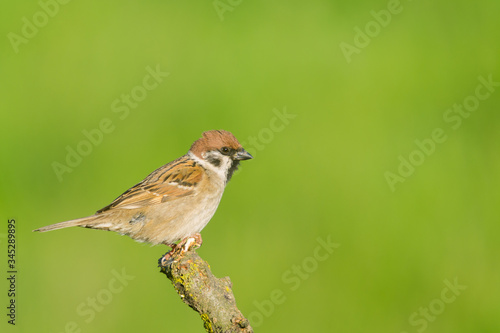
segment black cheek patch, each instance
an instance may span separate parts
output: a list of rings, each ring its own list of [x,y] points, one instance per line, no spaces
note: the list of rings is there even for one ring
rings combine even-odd
[[[221,163],[221,160],[215,157],[211,156],[209,156],[207,160],[210,163],[216,167],[219,167]]]

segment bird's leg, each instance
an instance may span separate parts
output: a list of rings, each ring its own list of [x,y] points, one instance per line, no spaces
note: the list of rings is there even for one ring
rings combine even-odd
[[[168,252],[161,258],[159,260],[159,266],[168,266],[166,265],[177,257],[185,253],[194,248],[199,248],[202,244],[202,238],[200,233],[195,234],[187,237],[183,239],[177,244],[171,243],[163,243],[166,245],[170,246],[172,249]]]
[[[201,247],[203,241],[200,233],[195,233],[195,234],[188,237],[182,240],[178,245],[178,246],[182,244],[183,248],[182,254],[194,248],[198,248]]]

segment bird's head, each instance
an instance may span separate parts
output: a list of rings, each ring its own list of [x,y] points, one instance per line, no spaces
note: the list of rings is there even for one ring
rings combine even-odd
[[[211,130],[203,133],[201,138],[194,142],[190,150],[191,153],[204,162],[203,165],[205,168],[209,168],[222,176],[226,178],[226,182],[230,180],[233,174],[237,169],[240,161],[251,159],[254,157],[245,150],[231,132],[220,130]]]

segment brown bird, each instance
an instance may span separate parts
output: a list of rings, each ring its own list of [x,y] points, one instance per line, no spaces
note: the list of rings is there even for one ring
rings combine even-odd
[[[154,244],[165,244],[180,252],[187,251],[194,243],[201,246],[201,237],[199,233],[208,223],[217,209],[227,183],[237,169],[240,161],[253,158],[230,132],[221,130],[205,131],[201,138],[194,142],[187,154],[155,170],[142,181],[126,191],[107,206],[99,210],[91,216],[50,225],[34,230],[42,232],[75,226],[96,229],[113,231],[129,236],[135,240]],[[179,245],[174,243],[181,239]]]

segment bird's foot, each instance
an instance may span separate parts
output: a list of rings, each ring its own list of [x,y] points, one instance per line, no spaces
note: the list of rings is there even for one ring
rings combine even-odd
[[[202,238],[200,232],[193,235],[183,239],[177,244],[165,244],[173,248],[168,252],[161,258],[160,258],[158,262],[160,267],[165,267],[170,264],[174,262],[176,258],[183,255],[187,252],[193,249],[199,248],[202,244]]]

